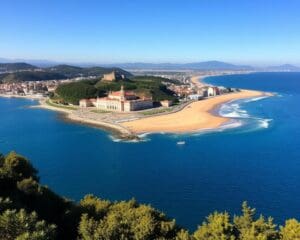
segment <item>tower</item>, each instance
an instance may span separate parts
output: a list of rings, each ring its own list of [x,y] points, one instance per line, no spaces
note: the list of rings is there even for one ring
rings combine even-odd
[[[125,99],[125,94],[124,87],[125,86],[121,85],[120,95],[121,99],[121,101],[124,101]]]

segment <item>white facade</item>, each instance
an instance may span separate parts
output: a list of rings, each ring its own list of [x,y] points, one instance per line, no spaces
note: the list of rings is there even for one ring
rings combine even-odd
[[[197,94],[190,94],[188,97],[188,99],[192,100],[196,100],[197,101],[203,98],[203,95]]]
[[[80,100],[80,106],[83,107],[95,106],[97,108],[103,110],[111,111],[126,112],[135,111],[144,109],[151,108],[153,107],[153,103],[152,99],[140,98],[139,98],[131,92],[125,92],[122,85],[121,91],[117,92],[110,92],[108,96],[108,97],[93,99],[84,99]]]

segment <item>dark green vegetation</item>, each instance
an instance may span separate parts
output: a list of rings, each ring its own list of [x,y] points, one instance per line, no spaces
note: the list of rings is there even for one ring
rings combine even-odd
[[[38,68],[37,67],[30,64],[25,63],[21,62],[19,63],[0,63],[0,72],[11,71],[29,70],[33,70]]]
[[[255,209],[250,208],[247,204],[243,202],[241,215],[232,217],[226,212],[220,213],[216,212],[207,217],[206,221],[202,223],[194,233],[190,233],[176,224],[175,220],[170,220],[162,213],[147,205],[139,204],[135,200],[116,202],[112,202],[100,199],[91,195],[87,195],[78,203],[66,199],[59,196],[46,187],[40,184],[37,172],[27,159],[11,151],[7,156],[0,155],[0,239],[11,240],[15,239],[22,240],[50,240],[54,239],[113,240],[194,240],[300,240],[300,223],[294,219],[287,220],[284,226],[275,225],[272,218],[266,218],[262,216],[256,217]]]
[[[20,72],[8,73],[0,74],[0,82],[6,83],[10,83],[26,81],[36,81],[51,80],[55,79],[57,80],[62,79],[66,79],[66,77],[60,73],[36,71],[24,71]]]
[[[81,67],[66,65],[59,65],[51,67],[45,68],[39,68],[35,66],[25,63],[6,63],[4,64],[0,64],[0,72],[4,72],[8,71],[8,73],[4,73],[0,74],[0,83],[12,82],[31,81],[36,81],[51,80],[55,79],[57,80],[70,78],[94,76],[99,77],[103,76],[103,74],[108,73],[115,71],[127,77],[132,77],[131,73],[119,68],[109,67],[110,68],[100,67],[89,67],[85,68]]]
[[[69,78],[79,77],[96,76],[101,76],[104,74],[114,71],[118,72],[119,74],[123,74],[127,77],[131,77],[132,75],[128,72],[122,69],[118,68],[110,67],[112,68],[100,67],[89,67],[85,68],[81,67],[66,65],[58,65],[53,67],[47,68],[45,68],[46,71],[63,74],[64,75]]]
[[[81,81],[79,82],[72,82],[67,84],[63,84],[59,86],[56,90],[56,94],[55,98],[59,100],[59,102],[66,103],[74,104],[77,105],[79,104],[79,100],[85,98],[92,98],[97,96],[97,89],[89,82],[85,81]]]
[[[108,91],[119,91],[122,85],[124,86],[125,90],[133,90],[137,95],[141,96],[152,97],[154,101],[169,100],[175,101],[176,99],[173,92],[167,89],[163,82],[176,83],[180,84],[177,81],[164,78],[149,76],[136,76],[129,79],[111,82],[103,81],[99,80],[93,81],[84,81],[76,82],[60,85],[57,89],[56,94],[56,98],[61,99],[62,103],[63,102],[74,104],[78,104],[80,99],[87,98],[98,97],[96,96],[103,97]]]

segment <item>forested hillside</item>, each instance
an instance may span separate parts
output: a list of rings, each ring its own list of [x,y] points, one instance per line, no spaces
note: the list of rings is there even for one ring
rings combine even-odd
[[[120,68],[108,67],[84,67],[86,68],[76,66],[66,65],[59,65],[43,69],[50,72],[62,74],[69,78],[79,77],[96,76],[101,76],[104,74],[114,71],[127,77],[132,77],[131,73],[128,72]]]
[[[58,73],[47,72],[33,71],[24,71],[20,72],[8,73],[0,74],[0,82],[7,83],[12,83],[26,81],[35,81],[54,80],[66,79],[66,76],[62,74]]]
[[[13,71],[29,70],[33,70],[38,68],[39,67],[33,66],[33,65],[21,62],[17,63],[0,63],[0,72]]]
[[[136,94],[145,96],[150,97],[155,101],[167,100],[166,99],[175,101],[176,99],[173,92],[167,89],[163,82],[176,82],[176,81],[164,78],[155,77],[149,76],[141,76],[137,77],[132,77],[129,79],[122,80],[110,82],[99,80],[92,81],[94,80],[75,82],[61,85],[57,88],[56,93],[57,94],[56,98],[60,99],[64,102],[78,105],[80,99],[84,98],[103,97],[109,91],[119,91],[122,84],[126,90],[131,90],[136,92]]]
[[[9,63],[1,64],[0,62],[0,82],[6,83],[9,82],[34,81],[52,80],[56,80],[72,78],[81,77],[87,77],[92,76],[101,78],[105,74],[114,71],[128,78],[133,76],[132,74],[120,68],[110,67],[82,67],[67,65],[59,65],[51,67],[43,68],[39,68],[35,66],[25,63]]]

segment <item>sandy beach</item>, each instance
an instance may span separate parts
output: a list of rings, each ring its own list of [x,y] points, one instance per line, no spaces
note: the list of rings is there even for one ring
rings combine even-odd
[[[254,71],[241,71],[229,72],[225,72],[219,71],[221,72],[215,72],[208,74],[198,74],[191,77],[191,82],[196,86],[200,88],[205,86],[210,85],[203,82],[204,79],[208,77],[213,77],[218,76],[229,75],[244,74],[248,74]]]
[[[191,82],[196,86],[199,88],[201,88],[208,85],[208,84],[203,83],[203,79],[207,77],[220,76],[224,75],[226,73],[220,72],[219,73],[215,73],[202,75],[196,75],[191,77]]]
[[[159,132],[172,133],[185,133],[208,129],[218,128],[229,120],[226,118],[214,115],[212,112],[216,107],[224,103],[235,100],[240,99],[257,97],[262,96],[267,94],[258,91],[242,90],[242,91],[219,96],[204,100],[191,103],[182,110],[178,112],[155,117],[150,117],[133,121],[125,122],[121,124],[136,134],[149,133]]]
[[[206,84],[203,83],[202,80],[207,77],[212,76],[219,76],[216,74],[214,75],[200,75],[192,76],[191,78],[191,82],[196,86],[199,88],[204,87]]]

